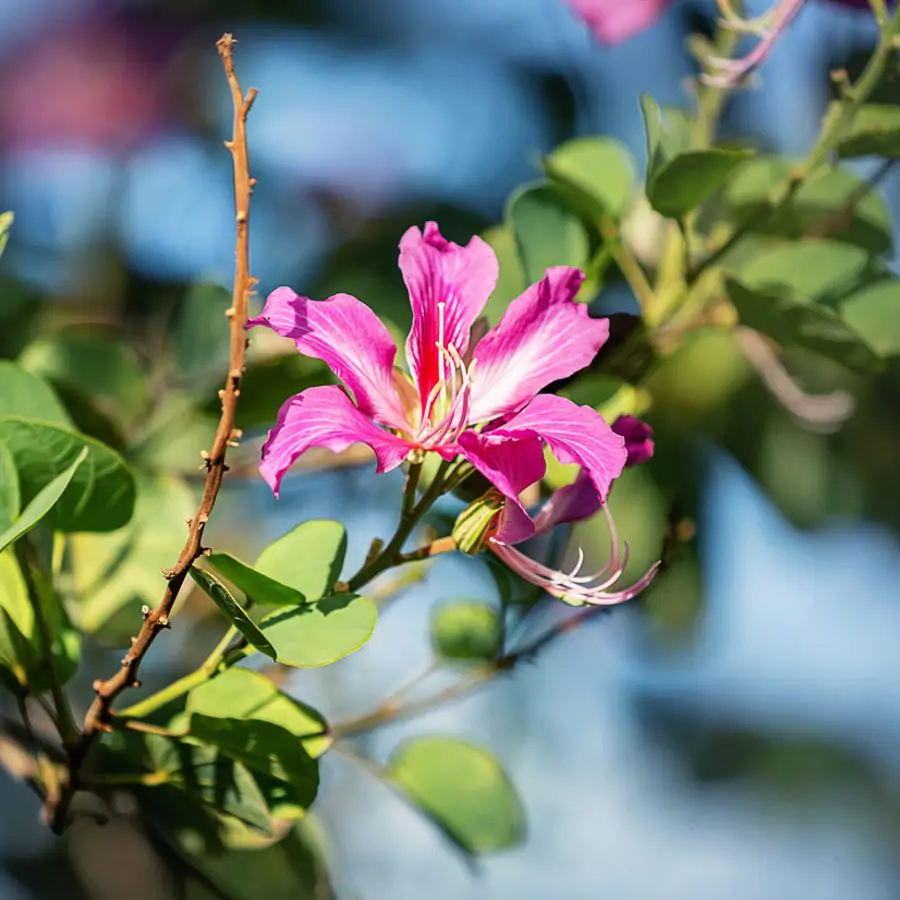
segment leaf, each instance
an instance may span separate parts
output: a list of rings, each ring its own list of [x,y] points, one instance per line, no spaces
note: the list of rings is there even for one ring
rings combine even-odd
[[[318,764],[289,732],[279,726],[268,722],[252,719],[229,719],[205,716],[195,712],[191,717],[191,736],[219,749],[229,757],[241,762],[253,771],[286,782],[303,793],[298,801],[307,809],[315,798],[318,788]]]
[[[624,214],[632,197],[635,176],[634,165],[626,148],[614,140],[607,138],[582,137],[569,140],[543,159],[543,165],[548,175],[553,182],[572,191],[586,214],[595,221],[607,216],[618,218]]]
[[[512,225],[527,284],[542,280],[547,268],[553,266],[570,266],[584,268],[587,264],[590,249],[587,231],[580,219],[568,206],[559,191],[549,182],[535,182],[521,188],[511,196],[507,209],[506,218]]]
[[[225,313],[232,303],[231,293],[220,285],[212,283],[197,283],[188,290],[181,303],[174,320],[172,333],[174,357],[184,376],[192,380],[205,375],[212,379],[220,380],[229,360],[230,338],[230,328]]]
[[[0,417],[0,442],[4,442],[12,455],[18,472],[22,501],[27,505],[49,483],[68,468],[84,449],[88,451],[86,460],[77,468],[68,487],[58,502],[48,514],[48,524],[51,529],[64,532],[81,531],[111,531],[127,523],[133,512],[135,497],[135,486],[132,474],[119,455],[100,443],[56,425],[15,416]]]
[[[209,597],[213,600],[222,612],[233,624],[249,643],[274,660],[276,656],[276,651],[249,616],[219,581],[209,573],[192,566],[189,573],[192,578]]]
[[[301,742],[309,754],[315,758],[324,753],[333,741],[327,730],[327,724],[319,712],[283,693],[272,681],[260,673],[244,668],[235,667],[227,670],[192,690],[188,696],[186,710],[188,714],[198,713],[208,717],[242,719],[251,718],[272,723],[285,729]]]
[[[10,671],[18,684],[38,692],[48,690],[50,685],[49,674],[33,609],[21,571],[11,548],[0,554],[0,665]],[[72,627],[60,601],[49,584],[38,571],[32,571],[44,620],[47,625],[51,641],[52,665],[59,680],[64,683],[74,674],[80,653],[80,637]]]
[[[456,660],[489,660],[495,658],[500,648],[501,636],[500,620],[496,609],[487,603],[471,601],[458,601],[441,606],[434,612],[431,622],[431,637],[434,648],[444,658]]]
[[[784,182],[797,164],[795,160],[783,157],[767,157],[752,160],[743,166],[725,188],[724,199],[740,221],[758,233],[779,235],[795,239],[804,237],[808,231],[826,221],[842,218],[852,205],[852,213],[828,235],[831,240],[852,244],[864,248],[872,255],[889,251],[892,246],[892,230],[887,207],[877,191],[868,191],[859,199],[866,183],[846,169],[829,169],[813,176],[800,187],[790,203],[773,215],[772,193],[776,186]]]
[[[657,170],[647,185],[647,196],[652,206],[662,215],[672,218],[679,218],[698,207],[725,185],[737,169],[751,156],[747,151],[713,148],[704,150],[692,150],[676,155]]]
[[[323,362],[295,353],[265,359],[248,362],[241,387],[241,396],[238,414],[241,427],[245,429],[264,427],[268,428],[275,420],[281,406],[289,396],[300,393],[310,387],[334,383],[334,377]],[[209,398],[202,407],[204,413],[217,416],[222,405],[216,393],[211,391]]]
[[[514,230],[509,223],[483,231],[482,237],[491,247],[497,256],[499,264],[499,276],[496,288],[485,306],[484,314],[492,326],[497,324],[511,302],[523,293],[528,285],[519,255]]]
[[[308,601],[317,600],[330,594],[341,575],[347,547],[346,530],[340,522],[329,520],[311,520],[302,523],[270,544],[262,551],[254,564],[254,569],[265,576],[300,592]]]
[[[21,416],[65,426],[71,425],[71,419],[50,385],[41,378],[26,371],[16,364],[6,360],[0,360],[0,417],[12,415]]]
[[[263,605],[292,606],[305,602],[306,598],[302,593],[262,574],[227,552],[218,552],[210,555],[209,562],[226,578],[255,603]]]
[[[423,812],[456,844],[467,853],[480,854],[493,852],[514,846],[522,841],[525,835],[524,810],[515,788],[496,760],[488,752],[464,742],[449,738],[434,737],[412,739],[404,743],[393,755],[389,763],[388,770],[393,780]]]
[[[80,598],[78,609],[81,627],[92,635],[104,628],[103,638],[115,643],[132,633],[135,619],[142,604],[155,605],[165,585],[161,570],[172,565],[183,545],[186,533],[185,519],[193,513],[193,493],[181,479],[168,476],[138,475],[134,515],[127,526],[108,534],[75,534],[70,540],[72,566],[76,589]],[[116,626],[121,621],[121,634]]]
[[[9,528],[19,515],[21,504],[19,489],[18,477],[13,456],[4,444],[0,441],[0,531],[4,531]]]
[[[317,667],[331,664],[361,648],[371,638],[377,619],[377,609],[371,601],[347,592],[289,609],[275,611],[260,622],[262,633],[277,649],[279,663],[297,667]]]
[[[133,423],[144,415],[149,402],[149,394],[143,369],[134,351],[127,345],[108,332],[98,329],[68,329],[68,330],[37,340],[26,348],[19,360],[23,368],[46,379],[59,389],[71,392],[77,400],[94,408],[103,416],[117,422]]]
[[[664,150],[661,144],[663,132],[662,121],[662,114],[659,106],[653,97],[648,94],[644,93],[638,97],[644,123],[647,153],[647,181],[651,179],[664,160]]]
[[[884,104],[865,104],[857,112],[849,132],[837,144],[838,157],[845,158],[872,155],[876,155],[891,159],[900,159],[900,110],[897,106]]]
[[[14,220],[14,214],[9,211],[0,214],[0,256],[2,256],[7,244],[9,236],[9,232]]]
[[[825,240],[808,240],[802,243],[779,245],[760,252],[738,270],[737,280],[746,292],[738,290],[732,298],[743,323],[769,335],[782,344],[796,344],[826,355],[855,369],[868,369],[878,357],[887,358],[900,354],[900,283],[880,261],[871,259],[865,251],[853,246]],[[754,301],[748,299],[746,290],[764,298]],[[784,321],[777,317],[790,308]]]
[[[58,501],[71,482],[77,470],[87,457],[88,451],[85,446],[69,467],[58,475],[42,488],[26,506],[19,517],[4,532],[0,533],[0,552],[22,536],[39,522]]]

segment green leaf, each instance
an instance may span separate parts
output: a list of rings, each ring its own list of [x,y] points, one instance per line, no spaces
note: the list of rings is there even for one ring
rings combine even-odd
[[[289,609],[275,611],[260,622],[262,632],[278,651],[278,663],[298,667],[317,667],[331,664],[361,648],[371,638],[377,619],[377,609],[371,601],[349,593],[344,593]]]
[[[500,620],[496,609],[487,603],[471,601],[459,601],[443,605],[434,612],[431,622],[431,633],[432,643],[437,653],[446,658],[457,660],[489,660],[495,658],[500,648],[501,636]]]
[[[876,155],[891,159],[900,159],[900,107],[884,104],[868,104],[862,106],[857,112],[849,133],[840,140],[837,146],[838,155],[842,158]]]
[[[880,261],[871,259],[865,251],[853,246],[825,240],[808,240],[802,243],[781,245],[759,252],[739,269],[736,280],[745,290],[738,289],[733,297],[743,323],[762,331],[783,344],[797,344],[828,356],[854,369],[869,369],[876,357],[887,358],[900,354],[900,283]],[[745,291],[764,297],[757,301],[749,300]],[[792,310],[782,322],[778,318],[787,308]]]
[[[388,770],[394,781],[424,813],[455,843],[467,853],[480,854],[493,852],[515,846],[525,838],[524,810],[515,788],[496,760],[486,751],[455,739],[433,737],[410,739],[396,751],[389,762]]]
[[[21,504],[19,489],[18,477],[13,456],[4,444],[0,441],[0,531],[4,531],[9,528],[19,515]]]
[[[323,717],[314,709],[286,695],[268,678],[256,671],[236,667],[227,670],[191,691],[188,696],[186,710],[188,714],[197,713],[211,718],[256,719],[282,727],[300,741],[311,757],[316,758],[331,746],[332,740]]]
[[[750,154],[744,151],[713,148],[704,150],[693,150],[678,154],[657,169],[647,186],[647,196],[652,206],[662,215],[672,218],[679,218],[698,207],[725,185],[737,169],[746,161]]]
[[[829,239],[862,247],[872,254],[888,252],[892,246],[892,230],[887,207],[877,191],[864,192],[865,182],[845,169],[829,169],[812,176],[797,191],[790,203],[773,215],[773,190],[787,179],[797,164],[797,160],[781,157],[756,158],[745,164],[725,188],[724,199],[741,223],[745,222],[757,233],[779,235],[794,239],[803,238],[814,226],[843,217],[849,207],[853,209],[850,216],[829,234]]]
[[[50,685],[49,673],[34,612],[21,571],[11,548],[0,554],[0,665],[10,671],[15,682],[34,691],[46,691]],[[80,637],[73,628],[59,599],[40,572],[33,570],[31,574],[35,582],[43,617],[47,625],[51,641],[52,665],[59,680],[64,683],[74,674],[80,653]]]
[[[664,161],[665,152],[662,143],[663,129],[662,124],[662,114],[659,106],[655,99],[648,94],[644,93],[639,96],[639,100],[644,124],[647,152],[647,181],[649,181]]]
[[[341,573],[347,548],[346,530],[340,522],[329,520],[312,520],[302,523],[267,546],[260,554],[253,567],[256,571],[301,593],[308,601],[317,600],[330,594]]]
[[[315,798],[318,788],[318,764],[289,732],[277,725],[254,719],[229,719],[205,716],[195,712],[191,717],[191,735],[205,743],[216,747],[231,758],[241,762],[253,771],[287,783],[302,792],[298,801],[307,809]]]
[[[564,143],[543,159],[543,166],[552,181],[574,193],[586,214],[596,221],[607,215],[617,219],[624,214],[632,197],[635,177],[634,165],[626,148],[617,142],[607,138],[586,137],[573,139]]]
[[[176,315],[173,326],[173,354],[184,376],[190,379],[207,376],[211,379],[221,380],[227,367],[230,345],[230,328],[225,313],[232,303],[231,293],[220,285],[212,283],[197,283],[190,288],[183,299]]]
[[[100,443],[56,425],[15,416],[2,416],[0,420],[0,442],[5,443],[15,461],[23,503],[29,504],[44,487],[67,469],[86,447],[88,456],[77,469],[68,487],[58,502],[48,514],[48,524],[51,529],[64,532],[79,531],[110,531],[128,523],[133,511],[135,498],[135,486],[132,474],[119,455]]]
[[[513,228],[508,223],[491,228],[482,233],[482,237],[492,248],[497,256],[499,264],[499,276],[496,288],[485,306],[484,313],[492,327],[498,323],[511,302],[523,293],[528,285],[519,255]]]
[[[4,531],[0,535],[0,552],[22,536],[39,522],[58,501],[68,487],[80,465],[87,459],[88,451],[85,446],[69,467],[54,478],[38,492],[26,506],[19,517]]]
[[[220,552],[209,555],[209,561],[220,573],[245,594],[248,598],[261,605],[291,606],[305,602],[306,598],[302,593],[262,574],[229,553]]]
[[[289,396],[300,393],[310,387],[334,383],[334,377],[323,362],[293,352],[289,354],[248,362],[241,388],[241,396],[238,414],[240,426],[244,429],[270,427],[275,420],[282,405]],[[201,408],[205,414],[217,416],[222,405],[215,391],[211,391],[208,399]]]
[[[14,214],[10,211],[0,214],[0,256],[2,256],[8,242],[9,232],[14,220]]]
[[[590,246],[587,230],[579,217],[569,207],[561,193],[549,182],[536,182],[524,186],[512,195],[507,208],[506,218],[512,225],[527,284],[542,280],[547,268],[553,266],[570,266],[584,268],[588,262]]]
[[[194,510],[193,493],[181,479],[175,477],[139,475],[134,515],[127,526],[108,534],[76,534],[69,540],[76,591],[79,595],[78,613],[80,626],[92,635],[104,629],[103,638],[117,644],[133,632],[135,618],[142,604],[156,605],[165,586],[161,570],[171,566],[182,549],[186,533],[185,520]]]
[[[35,341],[22,354],[19,361],[23,368],[46,379],[65,394],[73,395],[76,402],[94,409],[102,416],[115,422],[134,423],[144,415],[149,402],[147,382],[140,362],[132,349],[112,334],[98,329],[70,329]]]
[[[192,566],[189,573],[192,578],[209,597],[213,600],[222,612],[233,624],[249,643],[274,660],[276,656],[276,651],[245,611],[218,580],[209,573]]]
[[[6,360],[0,360],[0,416],[23,416],[64,426],[71,426],[71,419],[50,385],[41,378],[26,371],[16,364]]]

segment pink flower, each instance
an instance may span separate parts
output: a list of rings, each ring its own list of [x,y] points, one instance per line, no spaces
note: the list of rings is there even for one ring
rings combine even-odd
[[[367,443],[376,454],[378,472],[388,471],[428,450],[449,460],[461,455],[488,478],[517,510],[513,535],[520,541],[534,532],[534,526],[517,497],[525,488],[543,478],[546,445],[561,462],[581,464],[598,498],[604,499],[626,463],[625,443],[594,410],[557,396],[537,393],[550,383],[574,374],[591,361],[608,336],[608,320],[590,318],[584,305],[574,301],[585,275],[577,269],[557,266],[510,304],[499,324],[487,333],[478,318],[498,279],[498,263],[493,250],[477,236],[463,247],[444,239],[433,221],[423,231],[411,227],[401,239],[399,265],[410,296],[414,320],[406,345],[410,374],[394,366],[396,349],[390,334],[371,309],[351,295],[339,294],[321,302],[308,299],[283,286],[270,293],[262,315],[248,322],[248,327],[264,325],[293,340],[301,353],[325,361],[345,386],[314,387],[286,400],[263,448],[260,471],[277,496],[283,474],[303,452],[316,445],[339,453],[355,442]]]
[[[631,599],[643,591],[655,577],[660,565],[656,563],[634,584],[622,590],[610,590],[622,576],[628,561],[628,545],[621,551],[614,522],[606,504],[601,502],[587,472],[582,469],[575,482],[554,492],[534,519],[534,534],[548,533],[557,525],[589,518],[601,509],[606,517],[610,532],[611,551],[609,562],[597,572],[587,575],[580,574],[584,563],[584,552],[579,548],[577,565],[570,571],[555,570],[530,558],[513,546],[521,541],[502,537],[506,533],[516,533],[507,520],[518,515],[517,508],[508,504],[500,514],[496,536],[488,539],[486,546],[512,570],[531,583],[541,587],[550,594],[573,605],[614,605]]]
[[[653,431],[649,425],[630,415],[621,415],[611,425],[613,431],[624,437],[627,455],[626,467],[635,466],[648,460],[653,456],[655,444],[652,439]]]
[[[585,22],[600,41],[607,44],[615,44],[620,43],[650,26],[660,17],[670,0],[568,0],[569,5],[575,14]]]

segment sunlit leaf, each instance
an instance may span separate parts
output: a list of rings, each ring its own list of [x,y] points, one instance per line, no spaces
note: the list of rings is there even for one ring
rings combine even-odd
[[[525,834],[525,818],[521,802],[513,784],[495,759],[486,751],[456,739],[432,737],[410,739],[392,755],[388,770],[394,781],[423,812],[456,844],[467,853],[482,854],[509,848],[521,842]]]
[[[12,525],[19,515],[21,507],[21,500],[19,490],[18,477],[13,456],[3,443],[0,443],[0,532],[4,531]]]
[[[45,380],[23,369],[15,363],[5,360],[0,360],[0,416],[21,416],[65,426],[71,426],[71,419],[52,388]]]
[[[218,552],[210,555],[209,562],[227,579],[257,604],[265,605],[292,606],[305,602],[306,598],[302,593],[263,574],[226,552]]]

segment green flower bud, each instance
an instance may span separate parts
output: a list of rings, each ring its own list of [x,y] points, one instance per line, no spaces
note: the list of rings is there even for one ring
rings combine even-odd
[[[495,522],[503,508],[505,497],[494,488],[490,489],[464,509],[457,518],[451,533],[460,551],[473,556],[480,552],[487,537],[492,533]]]

